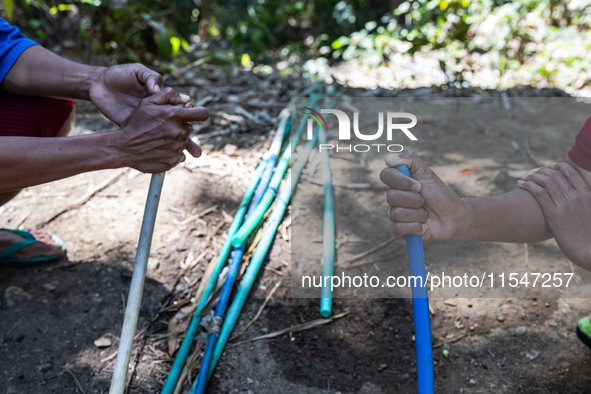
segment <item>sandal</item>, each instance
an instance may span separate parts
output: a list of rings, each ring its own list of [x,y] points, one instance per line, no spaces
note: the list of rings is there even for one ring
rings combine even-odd
[[[58,236],[52,234],[51,238],[61,247],[62,251],[59,255],[43,256],[38,256],[24,259],[12,258],[9,257],[26,247],[40,242],[28,231],[20,230],[0,229],[0,231],[6,231],[17,234],[25,239],[15,243],[0,252],[0,266],[12,266],[35,265],[46,262],[53,261],[61,257],[65,254],[66,250],[64,243]]]

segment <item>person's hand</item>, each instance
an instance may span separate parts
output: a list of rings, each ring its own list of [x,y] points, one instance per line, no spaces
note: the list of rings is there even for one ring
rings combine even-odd
[[[535,198],[542,209],[546,222],[563,253],[574,263],[587,269],[591,269],[591,190],[577,169],[565,162],[551,164],[550,168],[543,168],[532,174],[525,177],[518,182],[519,187],[527,191]]]
[[[432,170],[424,165],[418,155],[412,151],[408,151],[399,156],[386,159],[387,168],[381,171],[380,178],[384,184],[390,187],[385,197],[390,208],[391,229],[394,235],[398,237],[409,234],[422,235],[424,240],[451,240],[467,222],[469,215],[468,208],[464,201],[447,186]],[[408,165],[412,178],[407,177],[396,169],[397,165]]]
[[[182,152],[185,148],[192,156],[197,157],[201,156],[201,148],[189,138],[193,127],[186,122],[202,121],[208,119],[208,113],[205,108],[188,106],[180,107],[175,105],[180,99],[179,94],[168,87],[162,91],[140,101],[137,107],[122,124],[121,130],[113,132],[114,145],[121,158],[121,166],[131,167],[143,172],[154,173],[166,171],[178,164],[184,157]]]
[[[93,77],[89,93],[89,97],[93,104],[109,119],[120,127],[124,121],[139,104],[142,99],[160,91],[162,84],[162,76],[140,64],[123,64],[99,69],[99,73]],[[189,97],[184,95],[171,96],[171,105],[185,104],[189,101]]]

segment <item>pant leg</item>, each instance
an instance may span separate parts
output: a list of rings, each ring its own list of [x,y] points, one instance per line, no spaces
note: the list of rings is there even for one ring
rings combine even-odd
[[[15,95],[4,91],[0,91],[0,136],[56,137],[72,113],[74,106],[74,101],[68,100],[40,97]]]

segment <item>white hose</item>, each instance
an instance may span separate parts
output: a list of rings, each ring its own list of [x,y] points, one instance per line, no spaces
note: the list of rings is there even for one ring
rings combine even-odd
[[[153,232],[165,173],[152,174],[143,220],[128,298],[116,361],[109,394],[123,394],[125,389],[129,362],[134,340],[143,291]]]

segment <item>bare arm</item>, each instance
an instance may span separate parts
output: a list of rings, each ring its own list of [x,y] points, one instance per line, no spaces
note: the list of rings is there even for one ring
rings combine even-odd
[[[16,94],[77,99],[90,101],[89,93],[91,85],[106,68],[90,66],[70,61],[63,58],[40,46],[36,45],[29,48],[22,53],[2,82],[2,89]]]
[[[422,234],[425,240],[482,241],[527,243],[540,241],[553,237],[546,224],[542,210],[533,196],[524,190],[516,189],[499,196],[487,198],[469,198],[463,199],[456,195],[430,168],[426,167],[414,152],[409,152],[395,158],[388,158],[386,162],[388,166],[380,175],[381,179],[390,189],[387,193],[387,201],[390,206],[390,214],[392,229],[396,236],[411,234]],[[393,167],[402,164],[408,165],[413,179],[404,176]]]
[[[0,192],[7,192],[64,178],[85,172],[119,167],[121,165],[119,156],[113,146],[114,140],[112,132],[72,137],[52,138],[3,137],[0,146],[0,169],[14,169],[10,171],[4,170],[0,171]]]
[[[526,177],[519,182],[521,188],[528,191],[537,201],[542,209],[548,226],[562,251],[571,261],[587,270],[591,270],[591,173],[567,159],[566,162],[554,163],[548,168],[543,168]]]
[[[65,59],[40,46],[33,46],[23,52],[4,79],[1,86],[5,90],[15,94],[75,99],[91,101],[105,116],[119,126],[139,104],[141,100],[161,90],[162,79],[161,75],[140,64],[125,64],[108,67],[95,67],[77,63]],[[189,96],[179,95],[173,104],[186,104],[189,100]]]
[[[520,189],[515,189],[507,193],[498,196],[486,198],[468,198],[464,199],[467,206],[469,219],[461,228],[451,240],[458,241],[478,241],[501,242],[528,243],[537,242],[552,238],[552,234],[547,225],[541,208],[531,194]]]

